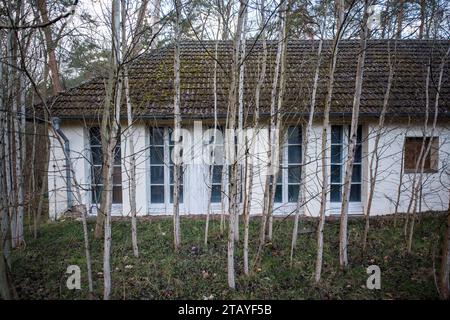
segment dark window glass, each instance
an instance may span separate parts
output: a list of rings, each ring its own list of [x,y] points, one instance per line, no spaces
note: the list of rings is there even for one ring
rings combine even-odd
[[[340,202],[341,200],[341,185],[336,184],[332,184],[330,187],[330,201],[333,202]]]
[[[113,169],[113,184],[117,185],[121,185],[122,181],[121,171],[121,167],[119,166],[115,166]]]
[[[341,163],[342,161],[342,145],[332,145],[331,148],[331,163]]]
[[[215,183],[221,183],[222,178],[222,174],[223,166],[221,165],[215,165],[213,168],[213,173],[212,182]]]
[[[351,185],[350,194],[350,201],[353,202],[360,202],[361,200],[361,185],[359,184],[353,184]]]
[[[274,202],[281,203],[282,201],[282,185],[277,185],[276,188]]]
[[[90,139],[90,144],[91,146],[96,145],[101,145],[101,140],[100,129],[97,127],[93,127],[89,129]]]
[[[103,186],[94,186],[92,192],[92,199],[93,203],[100,203],[101,195]]]
[[[297,202],[298,200],[299,189],[299,185],[288,185],[288,202]]]
[[[339,144],[342,143],[342,133],[343,127],[339,125],[335,125],[331,126],[331,143]]]
[[[151,186],[151,202],[154,203],[164,203],[164,186]]]
[[[164,162],[164,148],[162,147],[150,147],[150,158],[151,164],[163,164]]]
[[[352,176],[352,182],[361,182],[361,165],[359,164],[355,164],[353,165]]]
[[[342,180],[341,173],[342,166],[340,165],[331,165],[331,183],[341,183]]]
[[[91,147],[92,161],[93,163],[91,164],[96,165],[102,165],[102,152],[101,147]]]
[[[220,203],[221,201],[221,185],[214,185],[212,186],[211,195],[211,202],[214,203]]]
[[[291,183],[297,183],[299,184],[301,180],[301,167],[299,166],[289,166],[288,169],[288,182]]]
[[[301,163],[301,146],[289,146],[288,149],[288,162],[291,163]]]
[[[164,166],[152,166],[150,167],[150,171],[151,183],[154,184],[163,184],[164,182]]]
[[[154,146],[155,145],[164,145],[164,128],[151,128],[151,134],[150,144]]]
[[[118,204],[122,203],[122,190],[121,186],[113,186],[113,194],[112,201],[114,204]]]
[[[288,130],[288,143],[291,144],[301,144],[302,140],[301,135],[301,128],[299,127],[289,127]]]

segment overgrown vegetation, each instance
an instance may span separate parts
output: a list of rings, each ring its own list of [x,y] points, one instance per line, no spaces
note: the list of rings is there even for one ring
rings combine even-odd
[[[191,218],[181,218],[182,242],[178,255],[172,248],[172,218],[141,219],[138,224],[140,259],[133,258],[129,219],[112,221],[112,252],[111,256],[112,286],[111,298],[118,299],[325,299],[438,299],[434,276],[434,264],[439,265],[439,235],[443,234],[444,216],[420,216],[414,237],[412,254],[407,254],[402,219],[394,229],[392,217],[372,218],[366,254],[362,254],[361,240],[365,222],[361,219],[349,219],[349,268],[345,271],[339,270],[339,220],[326,221],[323,274],[320,286],[315,286],[312,279],[316,252],[316,220],[301,220],[298,248],[291,268],[289,262],[292,219],[274,221],[274,241],[266,246],[259,266],[255,267],[248,278],[243,274],[242,242],[238,242],[236,252],[237,269],[236,291],[229,290],[226,281],[226,238],[221,238],[219,232],[219,219],[213,219],[210,224],[210,241],[207,249],[203,245],[204,220]],[[14,251],[12,268],[15,284],[19,297],[23,299],[86,299],[88,295],[82,226],[81,221],[67,220],[43,225],[39,239],[28,241],[26,247]],[[92,242],[92,253],[95,290],[97,297],[101,298],[103,289],[102,262],[102,240]],[[66,286],[67,277],[66,270],[69,265],[79,265],[82,271],[82,290],[68,290]],[[381,290],[370,290],[365,287],[367,277],[366,268],[374,263],[381,268]],[[250,262],[256,252],[259,227],[259,217],[250,224]],[[89,225],[91,239],[95,224],[93,220]]]

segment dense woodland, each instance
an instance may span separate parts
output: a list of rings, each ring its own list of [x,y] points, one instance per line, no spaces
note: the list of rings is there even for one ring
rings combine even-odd
[[[83,271],[88,284],[87,298],[110,299],[116,285],[111,276],[117,262],[111,251],[114,244],[114,224],[118,223],[123,233],[124,222],[116,222],[111,216],[114,151],[119,139],[126,139],[133,147],[133,135],[124,136],[119,126],[121,113],[126,113],[127,127],[140,119],[130,98],[129,69],[133,62],[159,48],[173,46],[173,131],[175,147],[179,146],[183,115],[180,111],[180,47],[186,39],[212,44],[227,39],[233,46],[231,67],[228,71],[228,88],[226,129],[237,130],[249,125],[243,118],[243,94],[254,95],[254,114],[252,126],[258,127],[260,94],[267,74],[271,73],[270,100],[270,153],[268,167],[276,166],[280,138],[276,133],[282,131],[286,119],[281,116],[286,84],[286,51],[289,40],[318,40],[318,45],[308,105],[308,116],[303,119],[305,145],[309,142],[317,104],[324,104],[322,138],[327,136],[336,65],[341,41],[351,39],[358,42],[357,63],[348,150],[345,165],[342,203],[338,230],[327,237],[326,201],[329,190],[328,158],[321,158],[321,208],[317,219],[307,222],[314,241],[309,241],[314,250],[303,256],[304,228],[300,209],[305,203],[305,186],[301,182],[296,211],[283,225],[285,232],[277,232],[273,211],[277,173],[267,175],[264,194],[264,208],[261,216],[250,218],[251,188],[242,187],[240,170],[250,171],[254,169],[242,152],[242,159],[230,163],[229,174],[229,210],[220,216],[218,226],[208,211],[202,219],[200,244],[208,254],[223,256],[223,280],[231,292],[238,291],[236,273],[251,278],[260,268],[271,243],[278,242],[287,258],[286,269],[307,257],[314,266],[308,276],[309,283],[319,287],[329,266],[324,267],[324,253],[327,249],[327,241],[337,241],[339,255],[335,269],[346,270],[353,261],[347,251],[358,245],[363,253],[370,247],[372,193],[377,181],[378,153],[368,155],[370,171],[369,191],[361,224],[357,225],[359,241],[349,241],[348,206],[357,135],[367,40],[384,39],[392,43],[387,86],[383,88],[385,97],[374,138],[377,147],[384,130],[391,86],[395,79],[396,56],[395,42],[407,39],[446,40],[450,38],[450,9],[446,0],[234,0],[154,0],[148,1],[120,0],[102,1],[0,0],[0,197],[1,219],[0,292],[3,299],[21,298],[15,287],[15,268],[22,269],[12,262],[14,254],[26,255],[27,243],[48,237],[47,210],[48,134],[58,138],[57,128],[52,121],[51,97],[98,76],[105,78],[105,92],[100,125],[103,158],[102,177],[104,186],[95,223],[88,217],[86,205],[80,200],[82,191],[73,175],[75,209],[80,215],[77,231],[83,242]],[[415,160],[413,189],[404,191],[400,182],[394,201],[404,192],[411,193],[408,211],[394,214],[388,226],[399,231],[405,254],[413,254],[416,228],[423,229],[420,209],[425,161],[432,148],[432,141],[424,139]],[[449,299],[450,245],[450,215],[447,211],[440,221],[434,242],[438,249],[433,255],[436,290],[442,299]],[[414,121],[421,121],[425,131],[435,129],[438,118],[440,89],[448,79],[446,72],[449,61],[450,42],[442,59],[433,70],[428,66],[423,89],[432,102],[426,104],[426,116]],[[175,152],[172,233],[171,258],[184,260],[183,238],[195,224],[180,222],[179,208],[181,165]],[[142,235],[135,203],[136,190],[134,157],[130,156],[130,188],[131,214],[127,226],[131,239],[131,249],[121,254],[139,259],[149,259],[141,250]],[[261,53],[255,92],[242,92],[248,45],[258,42]],[[325,101],[316,101],[318,80],[325,76],[327,93]],[[276,61],[267,63],[268,46],[276,44]],[[217,55],[214,59],[214,80],[222,64]],[[322,139],[321,151],[328,150],[327,139]],[[308,152],[303,152],[302,164],[310,161]],[[319,74],[320,65],[326,65],[327,75]],[[238,196],[243,193],[243,207],[238,206]],[[442,188],[450,192],[450,186],[442,182]],[[450,175],[450,168],[444,168],[443,175]],[[387,226],[377,223],[378,231]],[[243,185],[248,186],[253,182],[245,180]],[[218,127],[218,120],[214,118],[214,128]],[[330,42],[325,53],[325,40]],[[102,281],[97,280],[100,271]]]

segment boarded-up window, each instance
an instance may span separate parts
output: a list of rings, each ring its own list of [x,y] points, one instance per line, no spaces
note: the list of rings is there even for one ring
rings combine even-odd
[[[439,138],[437,137],[405,137],[404,154],[404,171],[407,173],[414,173],[417,166],[417,170],[419,173],[423,156],[425,156],[424,168],[424,172],[436,172],[438,168]],[[428,153],[426,154],[427,149],[430,142],[431,138],[431,147]],[[422,156],[419,160],[421,153],[422,149]]]

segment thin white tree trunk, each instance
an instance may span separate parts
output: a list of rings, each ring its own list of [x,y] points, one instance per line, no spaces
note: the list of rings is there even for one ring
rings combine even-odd
[[[110,264],[111,246],[111,220],[112,198],[112,182],[114,155],[117,142],[118,126],[120,122],[120,112],[121,100],[122,82],[119,65],[121,61],[120,46],[120,40],[121,6],[119,0],[113,0],[112,7],[112,52],[110,81],[109,88],[114,89],[112,93],[107,93],[107,97],[108,101],[105,105],[103,117],[104,124],[102,126],[102,149],[106,152],[103,152],[103,186],[101,208],[105,216],[104,227],[104,247],[103,264],[104,286],[104,300],[109,300],[111,292],[111,268]],[[110,109],[112,105],[114,113],[112,119],[110,116]],[[109,100],[108,96],[112,96]]]
[[[370,225],[370,215],[373,198],[378,175],[379,157],[379,153],[378,149],[380,140],[382,135],[382,130],[384,129],[385,117],[387,109],[389,102],[390,93],[392,85],[394,73],[394,68],[391,62],[391,55],[388,51],[388,60],[389,70],[387,87],[385,93],[383,102],[383,106],[381,111],[377,129],[376,128],[375,137],[373,151],[371,155],[369,170],[370,177],[369,178],[369,192],[364,209],[365,224],[363,238],[363,252],[365,252],[367,243],[367,239],[369,231]]]
[[[417,213],[417,203],[422,184],[425,164],[426,159],[430,152],[433,142],[433,138],[436,128],[439,112],[439,103],[440,93],[442,85],[442,79],[443,77],[445,64],[447,63],[447,58],[450,52],[450,46],[449,46],[441,62],[434,103],[434,116],[428,143],[425,152],[422,157],[420,161],[421,161],[419,177],[417,185],[415,189],[414,204],[413,213],[411,218],[408,239],[407,249],[408,253],[412,253],[412,246],[416,213]],[[424,136],[426,136],[428,132],[424,132]]]
[[[306,202],[306,164],[309,163],[310,158],[308,149],[309,139],[311,133],[315,110],[316,98],[322,56],[323,34],[326,24],[326,17],[323,17],[322,32],[317,51],[317,64],[315,69],[309,114],[307,126],[304,131],[303,144],[302,163],[300,181],[300,185],[294,222],[292,237],[290,256],[290,263],[292,264],[294,252],[296,248],[298,233],[298,228],[300,211]]]
[[[180,147],[181,121],[180,100],[181,96],[180,85],[180,39],[181,41],[180,26],[182,5],[180,0],[175,0],[176,20],[175,32],[174,59],[174,126],[173,139],[175,144],[174,153],[174,164],[173,209],[173,219],[174,241],[174,245],[175,251],[178,251],[180,244],[180,228],[179,205],[180,182],[181,172],[181,161],[179,153]]]
[[[327,156],[328,146],[328,128],[330,123],[329,119],[334,85],[334,77],[336,68],[339,44],[342,36],[345,21],[344,16],[343,0],[339,0],[340,3],[339,8],[340,10],[338,14],[337,31],[332,46],[331,58],[329,70],[327,89],[323,119],[321,140],[322,172],[322,179],[321,198],[319,216],[319,221],[317,229],[317,252],[314,277],[316,283],[320,282],[323,262],[323,232],[325,223],[326,211],[327,207],[329,170],[328,166],[329,160]]]
[[[229,155],[235,155],[235,146],[234,139],[236,131],[236,120],[238,103],[237,99],[239,76],[240,48],[241,37],[244,21],[244,13],[248,4],[247,0],[240,0],[238,16],[234,38],[233,51],[233,61],[231,71],[231,81],[229,91],[228,107],[230,114],[228,126],[229,132],[227,136],[227,150]],[[236,221],[238,212],[237,208],[238,204],[237,181],[238,183],[238,165],[236,157],[233,157],[231,167],[231,172],[229,184],[230,195],[229,214],[229,223],[227,251],[227,273],[228,285],[230,289],[235,289],[235,274],[234,259],[235,243]]]
[[[268,53],[265,26],[266,19],[265,16],[265,1],[261,0],[259,7],[261,36],[263,50],[260,70],[259,71],[259,76],[255,91],[255,104],[253,132],[250,150],[254,151],[252,147],[255,142],[256,137],[259,132],[260,106],[260,95],[266,78],[267,58]],[[253,183],[253,177],[254,173],[253,168],[253,152],[250,152],[251,160],[248,169],[248,184],[247,182],[248,192],[247,197],[244,203],[244,208],[243,212],[244,218],[244,273],[249,276],[249,230]],[[247,161],[246,166],[247,168]]]

